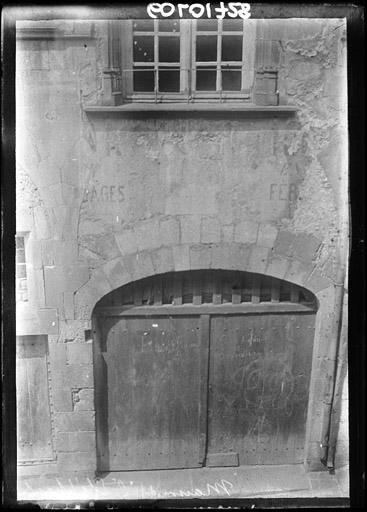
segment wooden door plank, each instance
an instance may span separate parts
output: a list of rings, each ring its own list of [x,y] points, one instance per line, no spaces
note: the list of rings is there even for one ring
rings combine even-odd
[[[108,446],[104,454],[104,461],[108,460],[108,467],[103,469],[113,471],[194,467],[200,466],[200,427],[199,410],[201,386],[200,379],[200,330],[199,317],[180,317],[175,318],[161,317],[137,317],[127,318],[111,317],[107,319],[109,323],[104,330],[107,341],[105,345],[107,351],[103,356],[106,366],[107,381],[104,400],[108,408],[106,415],[108,423]],[[104,421],[99,413],[99,422]]]
[[[98,471],[109,471],[108,424],[108,412],[106,396],[108,396],[107,387],[107,371],[106,362],[103,356],[106,352],[106,338],[101,327],[104,326],[106,330],[111,322],[111,318],[100,318],[94,315],[92,319],[93,343],[93,356],[95,379],[96,384],[95,389],[96,419],[96,436],[97,468]]]
[[[47,336],[43,335],[17,336],[16,380],[17,384],[17,406],[18,460],[22,462],[31,462],[53,460],[53,454],[51,430],[51,418],[47,361]]]
[[[208,429],[208,455],[238,453],[240,458],[240,464],[291,464],[299,462],[301,449],[304,445],[306,417],[312,360],[312,351],[315,314],[284,314],[236,316],[216,316],[211,318],[210,337],[210,355],[209,388]]]
[[[209,335],[210,327],[210,315],[202,315],[200,318],[200,401],[199,408],[200,436],[199,459],[200,465],[204,465],[206,455],[207,443],[207,426],[208,404],[208,390],[209,368],[209,355],[210,339]]]

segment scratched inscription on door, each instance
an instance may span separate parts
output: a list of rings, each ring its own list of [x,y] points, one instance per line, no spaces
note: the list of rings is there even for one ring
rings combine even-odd
[[[211,347],[209,409],[209,452],[213,453],[234,451],[240,454],[240,463],[275,463],[279,460],[293,462],[296,458],[295,451],[303,442],[308,400],[309,382],[311,364],[312,346],[306,338],[312,339],[310,330],[301,329],[302,325],[307,326],[310,320],[296,319],[295,315],[271,315],[257,316],[230,317],[230,319],[219,317],[214,319],[211,328]]]
[[[198,319],[188,318],[182,316],[175,318],[160,317],[148,318],[141,317],[122,319],[108,332],[106,345],[108,353],[105,357],[107,363],[108,421],[108,447],[103,449],[105,454],[100,464],[111,470],[173,468],[196,467],[200,465],[199,452],[199,363],[199,342]]]

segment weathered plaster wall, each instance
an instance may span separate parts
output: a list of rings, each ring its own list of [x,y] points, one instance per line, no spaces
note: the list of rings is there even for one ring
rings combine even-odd
[[[83,106],[97,104],[103,92],[102,66],[105,47],[104,22],[53,22],[65,37],[45,40],[19,40],[17,80],[17,230],[29,233],[27,252],[31,301],[18,307],[18,334],[48,333],[57,453],[54,470],[92,470],[95,465],[92,345],[89,329],[93,306],[105,294],[129,281],[156,273],[201,268],[230,268],[264,273],[301,284],[316,293],[320,302],[316,330],[313,377],[308,425],[307,461],[317,466],[321,421],[314,421],[321,413],[328,356],[324,340],[333,335],[336,317],[334,283],[340,284],[345,258],[347,211],[347,162],[345,23],[341,20],[288,20],[269,22],[268,36],[281,41],[281,64],[278,87],[281,100],[300,107],[294,118],[270,119],[233,116],[227,119],[195,117],[128,119],[115,115],[86,115]]]

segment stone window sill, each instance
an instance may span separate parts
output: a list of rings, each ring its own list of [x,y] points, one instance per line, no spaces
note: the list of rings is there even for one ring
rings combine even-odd
[[[229,114],[233,114],[245,116],[292,116],[298,111],[298,107],[289,105],[267,106],[261,106],[252,104],[226,103],[143,103],[134,102],[136,103],[128,103],[116,106],[104,106],[90,105],[84,107],[84,111],[89,114],[128,114],[143,113],[147,115],[158,113],[177,113],[175,112],[188,113],[213,114],[218,113]]]

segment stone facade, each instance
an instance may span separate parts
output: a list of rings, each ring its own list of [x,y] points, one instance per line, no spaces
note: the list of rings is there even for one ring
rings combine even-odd
[[[25,233],[29,300],[17,306],[17,332],[18,336],[47,334],[52,428],[53,459],[20,466],[22,475],[95,470],[95,437],[91,319],[95,304],[108,292],[129,282],[155,274],[192,269],[234,269],[265,274],[295,283],[313,291],[319,302],[316,324],[311,390],[307,423],[305,463],[310,469],[320,469],[320,445],[336,352],[329,351],[339,337],[340,302],[338,292],[343,285],[347,258],[348,227],[345,22],[341,20],[267,20],[270,38],[281,41],[278,89],[282,102],[299,108],[294,116],[221,115],[123,116],[115,112],[88,113],[85,107],[103,104],[106,22],[59,21],[20,24],[17,46],[17,232]],[[341,466],[348,463],[347,420],[347,380],[343,374],[341,414],[336,463]],[[36,26],[45,31],[42,38],[26,36]],[[344,315],[342,337],[347,340]]]

